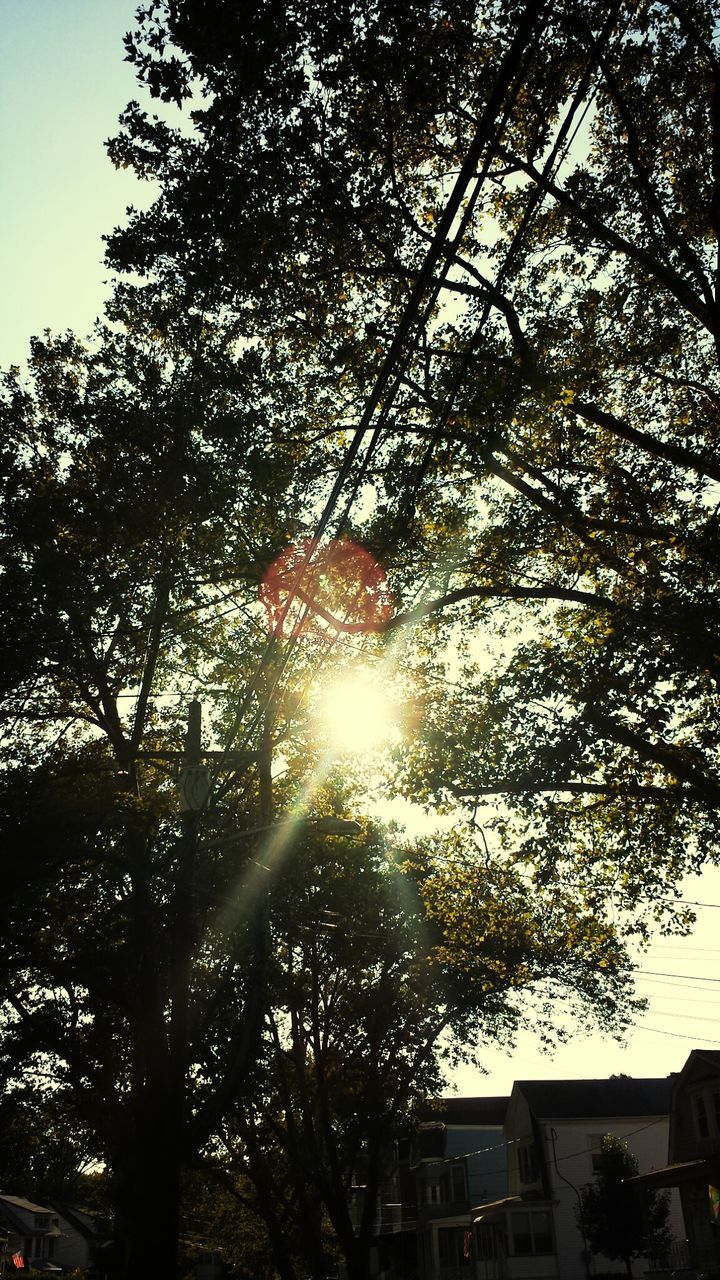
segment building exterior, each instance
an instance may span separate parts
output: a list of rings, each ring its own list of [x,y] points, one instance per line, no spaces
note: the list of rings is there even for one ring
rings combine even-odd
[[[601,1139],[608,1132],[626,1140],[643,1173],[663,1163],[667,1140],[671,1079],[634,1079],[622,1077],[606,1080],[516,1081],[508,1106],[505,1125],[508,1177],[506,1194],[477,1204],[473,1213],[477,1267],[475,1274],[481,1280],[578,1280],[603,1272],[625,1273],[624,1264],[589,1256],[577,1218],[581,1189],[594,1179]],[[677,1202],[670,1226],[681,1239],[685,1232]],[[639,1276],[647,1272],[647,1264],[640,1260],[635,1273]]]
[[[379,1280],[585,1280],[608,1273],[625,1274],[625,1264],[589,1254],[577,1216],[581,1190],[595,1179],[602,1136],[611,1133],[626,1141],[643,1174],[666,1164],[672,1078],[640,1079],[621,1077],[607,1080],[516,1081],[510,1098],[448,1098],[438,1102],[412,1139],[400,1146],[392,1173],[384,1186],[377,1217],[375,1274]],[[670,1227],[680,1243],[685,1235],[679,1197],[675,1192]],[[633,1271],[638,1278],[648,1273],[648,1260],[639,1259]],[[720,1082],[717,1110],[718,1148],[720,1154]]]
[[[99,1249],[109,1241],[110,1235],[109,1224],[102,1216],[63,1202],[52,1200],[51,1204],[56,1217],[61,1234],[56,1243],[54,1255],[55,1261],[65,1269],[89,1269],[95,1264]]]
[[[22,1197],[0,1196],[0,1225],[2,1229],[4,1262],[11,1262],[10,1271],[15,1274],[19,1266],[52,1272],[78,1269],[85,1270],[93,1265],[99,1245],[107,1240],[108,1234],[96,1216],[85,1211],[56,1201],[42,1206]],[[23,1263],[12,1263],[13,1257],[23,1259]]]
[[[503,1126],[508,1102],[506,1097],[444,1099],[437,1120],[427,1120],[411,1145],[409,1167],[413,1182],[416,1215],[417,1273],[420,1280],[454,1280],[471,1272],[475,1261],[470,1216],[471,1206],[481,1200],[493,1199],[504,1194],[507,1181],[506,1157]]]
[[[642,1185],[661,1188],[676,1188],[681,1200],[687,1234],[687,1247],[671,1259],[673,1266],[664,1273],[668,1276],[702,1277],[706,1280],[720,1280],[720,1051],[700,1049],[691,1052],[681,1072],[673,1078],[667,1161],[662,1166],[636,1180]]]
[[[505,1193],[506,1178],[503,1124],[508,1098],[442,1098],[428,1113],[414,1136],[399,1145],[392,1173],[382,1187],[376,1228],[375,1273],[381,1280],[450,1280],[471,1275],[474,1262],[472,1251],[471,1205],[481,1199]]]
[[[5,1238],[3,1245],[4,1261],[22,1258],[23,1262],[15,1262],[13,1269],[17,1266],[58,1272],[62,1269],[55,1261],[55,1252],[61,1233],[58,1216],[51,1207],[34,1203],[26,1198],[0,1195],[0,1218]]]

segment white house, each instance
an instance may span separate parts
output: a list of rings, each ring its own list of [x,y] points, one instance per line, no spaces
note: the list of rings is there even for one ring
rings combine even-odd
[[[94,1262],[98,1246],[107,1239],[107,1233],[97,1215],[58,1202],[42,1205],[21,1197],[0,1195],[0,1223],[3,1229],[3,1254],[6,1262],[14,1256],[21,1256],[26,1267],[46,1271],[56,1271],[89,1268]]]
[[[609,1132],[627,1141],[642,1173],[666,1163],[670,1103],[671,1079],[636,1079],[622,1077],[606,1080],[516,1081],[509,1102],[505,1126],[508,1167],[507,1195],[478,1205],[474,1211],[479,1276],[484,1280],[587,1280],[599,1272],[625,1272],[624,1263],[593,1257],[587,1252],[577,1217],[581,1189],[595,1178],[601,1137]],[[678,1199],[675,1194],[670,1225],[675,1235],[682,1239],[684,1230]],[[644,1275],[648,1265],[640,1259],[635,1273]]]
[[[39,1270],[58,1271],[62,1270],[54,1260],[57,1243],[61,1235],[58,1216],[51,1207],[34,1203],[26,1198],[0,1195],[0,1218],[6,1237],[3,1247],[5,1260],[21,1256],[25,1266]]]
[[[52,1206],[61,1234],[56,1243],[54,1255],[54,1260],[65,1269],[76,1269],[85,1270],[93,1266],[96,1260],[98,1248],[109,1240],[110,1231],[101,1215],[53,1199]]]

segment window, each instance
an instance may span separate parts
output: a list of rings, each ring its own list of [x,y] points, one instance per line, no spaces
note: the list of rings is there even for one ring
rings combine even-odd
[[[519,1174],[521,1183],[526,1184],[536,1182],[539,1176],[539,1172],[535,1143],[526,1143],[518,1147],[518,1154]]]
[[[478,1248],[478,1256],[481,1261],[493,1261],[506,1258],[507,1252],[507,1247],[504,1221],[481,1222],[477,1229],[476,1237]]]
[[[48,1229],[50,1224],[50,1215],[35,1215],[34,1224],[36,1229]]]
[[[450,1227],[446,1228],[438,1228],[438,1253],[440,1269],[448,1269],[470,1266],[472,1254],[471,1241],[471,1231],[462,1227]]]
[[[601,1162],[601,1150],[603,1138],[610,1135],[596,1133],[588,1135],[587,1141],[591,1156],[592,1173],[596,1175],[600,1172]]]
[[[720,1091],[712,1089],[706,1089],[695,1094],[691,1100],[695,1128],[698,1139],[703,1140],[720,1137]]]
[[[552,1221],[549,1211],[523,1211],[510,1214],[510,1228],[513,1254],[517,1256],[544,1255],[553,1253]]]
[[[705,1099],[701,1094],[693,1099],[695,1115],[695,1122],[698,1135],[701,1138],[707,1138],[710,1133]]]
[[[427,1203],[434,1204],[443,1204],[463,1202],[467,1197],[464,1161],[451,1164],[435,1181],[427,1183],[426,1196]]]
[[[444,1173],[441,1182],[441,1198],[444,1203],[452,1203],[465,1200],[466,1194],[465,1168],[463,1163],[455,1163]]]

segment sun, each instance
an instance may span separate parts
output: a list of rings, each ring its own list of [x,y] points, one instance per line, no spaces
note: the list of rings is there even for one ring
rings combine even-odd
[[[379,674],[368,671],[352,671],[338,678],[322,692],[318,710],[318,727],[328,749],[355,754],[366,754],[381,749],[397,736],[397,710],[387,685]]]

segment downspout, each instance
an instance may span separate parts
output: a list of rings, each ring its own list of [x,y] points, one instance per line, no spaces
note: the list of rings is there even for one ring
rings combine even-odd
[[[584,1251],[585,1272],[587,1280],[591,1280],[591,1276],[589,1258],[589,1250],[585,1233],[582,1200],[579,1189],[566,1178],[559,1170],[556,1149],[557,1131],[552,1127],[550,1133],[552,1145],[554,1166],[558,1177],[575,1192],[578,1202],[578,1221],[583,1239]]]

